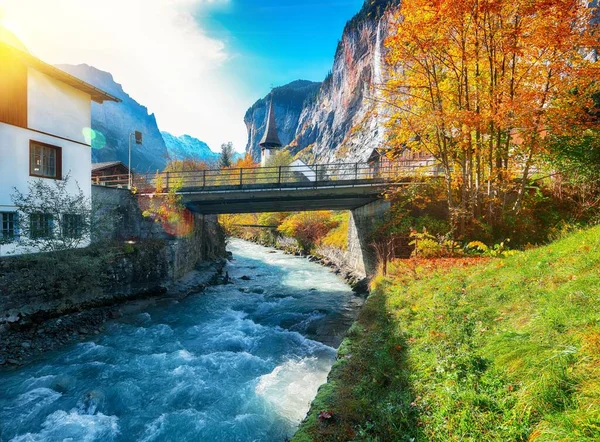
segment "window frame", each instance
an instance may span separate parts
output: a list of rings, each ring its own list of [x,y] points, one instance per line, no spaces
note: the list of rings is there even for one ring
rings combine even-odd
[[[61,235],[65,238],[73,239],[77,240],[83,238],[83,216],[79,214],[67,213],[61,214],[62,220],[61,226],[62,230]]]
[[[29,213],[29,235],[30,239],[35,240],[53,239],[55,236],[55,222],[54,215],[47,213],[40,212],[36,213]],[[34,224],[32,217],[37,216],[43,217],[45,226],[42,234],[36,233],[38,234],[34,234]]]
[[[0,211],[0,240],[5,240],[12,241],[18,238],[19,234],[18,212],[14,211]],[[5,220],[5,217],[10,217],[12,214],[12,220]],[[4,227],[5,223],[9,226],[6,231],[6,234]],[[10,227],[12,224],[12,235],[10,232]]]
[[[45,179],[62,180],[62,147],[34,140],[29,140],[29,176],[39,178]],[[39,147],[47,149],[51,149],[55,151],[56,155],[55,168],[55,176],[50,176],[41,174],[37,174],[33,172],[33,163],[32,165],[33,150],[35,147]]]

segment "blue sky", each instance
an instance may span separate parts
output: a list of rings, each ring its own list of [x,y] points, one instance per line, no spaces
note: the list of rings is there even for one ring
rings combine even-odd
[[[248,107],[269,92],[271,85],[280,86],[298,79],[322,81],[332,67],[334,54],[345,25],[362,7],[363,0],[110,0],[94,1],[72,0],[0,0],[0,24],[15,33],[35,55],[50,63],[88,64],[111,73],[124,90],[156,116],[159,128],[177,135],[188,134],[207,142],[213,150],[218,150],[221,143],[232,141],[237,151],[243,151],[247,141],[247,133],[243,118]]]
[[[232,0],[227,3],[219,4],[199,10],[195,15],[200,25],[211,37],[225,42],[233,56],[228,62],[238,81],[245,84],[247,90],[253,91],[257,99],[268,93],[271,85],[279,86],[298,79],[322,81],[332,67],[334,54],[345,25],[361,8],[364,0]]]

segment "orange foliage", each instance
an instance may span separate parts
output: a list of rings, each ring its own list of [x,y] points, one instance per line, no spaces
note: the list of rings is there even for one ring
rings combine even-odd
[[[243,159],[239,159],[234,163],[232,167],[233,169],[246,168],[255,168],[259,166],[259,164],[255,163],[252,157],[248,152]]]
[[[600,77],[599,65],[590,49],[598,46],[597,38],[593,35],[592,10],[579,0],[404,0],[395,33],[386,41],[391,77],[384,90],[389,105],[391,142],[398,154],[405,149],[429,153],[439,161],[447,178],[446,196],[456,225],[464,232],[465,219],[484,217],[492,225],[507,211],[520,211],[528,177],[540,167],[548,135],[570,135],[596,124],[590,117],[593,104],[592,95],[599,91]],[[511,193],[516,195],[516,201],[505,197]]]
[[[326,236],[332,228],[336,227],[339,223],[333,219],[333,213],[330,211],[316,211],[312,212],[302,212],[294,214],[286,218],[278,228],[279,231],[288,236],[296,239],[305,252],[309,252],[317,242]]]
[[[190,159],[184,160],[177,160],[169,161],[163,172],[178,172],[195,171],[208,170],[212,168],[207,162]]]

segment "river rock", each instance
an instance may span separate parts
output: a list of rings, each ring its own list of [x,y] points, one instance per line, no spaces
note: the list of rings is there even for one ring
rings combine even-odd
[[[74,377],[66,375],[59,375],[50,383],[50,388],[55,391],[62,394],[66,393],[75,386],[76,381]]]
[[[4,365],[6,362],[5,358],[4,358],[0,356],[0,365]]]
[[[249,281],[252,279],[252,278],[246,275],[243,276],[239,278],[242,280]]]
[[[21,346],[26,349],[32,348],[31,347],[31,342],[27,341],[26,341],[22,343],[21,342]]]

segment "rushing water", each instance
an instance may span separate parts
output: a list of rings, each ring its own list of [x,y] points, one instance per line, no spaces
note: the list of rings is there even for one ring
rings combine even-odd
[[[337,277],[322,267],[305,260],[234,239],[230,245],[235,259],[226,268],[234,284],[214,287],[180,301],[171,301],[109,324],[106,332],[91,340],[70,346],[18,371],[0,373],[0,441],[283,441],[292,434],[306,412],[319,386],[324,383],[335,357],[335,350],[362,301]]]

